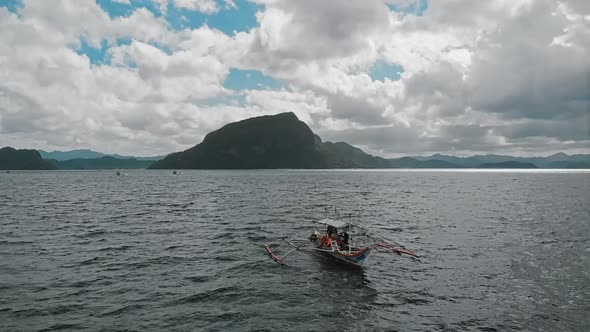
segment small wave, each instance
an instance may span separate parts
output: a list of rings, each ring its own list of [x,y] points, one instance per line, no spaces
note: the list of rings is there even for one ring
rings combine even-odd
[[[403,229],[399,227],[379,227],[379,229],[384,230],[396,232],[403,232]]]
[[[83,288],[88,286],[93,285],[98,281],[102,279],[100,278],[96,278],[94,279],[86,280],[76,281],[68,285],[68,287],[79,288]]]
[[[213,278],[210,276],[188,276],[190,277],[186,277],[185,279],[193,282],[200,283],[209,281]]]
[[[253,273],[258,272],[262,269],[268,265],[263,265],[261,266],[260,262],[256,262],[248,261],[246,262],[241,262],[227,269],[228,272],[234,272],[232,273],[238,272],[242,273],[251,269]],[[263,261],[261,262],[265,262],[267,261]]]
[[[95,250],[98,251],[110,251],[112,250],[117,251],[126,250],[133,247],[134,246],[128,245],[123,245],[119,246],[110,246],[97,249]]]
[[[40,309],[34,308],[31,308],[27,309],[12,309],[12,311],[16,317],[28,317],[41,316],[45,316],[46,314]]]
[[[422,305],[430,303],[431,301],[426,299],[416,298],[403,298],[402,301],[408,304],[418,305]]]
[[[79,324],[72,324],[58,323],[47,328],[39,330],[38,332],[51,331],[55,331],[67,329],[71,329],[75,330],[79,328]]]
[[[208,239],[212,240],[227,239],[233,239],[237,237],[236,233],[234,232],[224,232],[222,233],[214,234],[208,237]]]
[[[172,265],[188,261],[192,261],[198,258],[193,257],[174,256],[167,255],[165,256],[154,257],[148,259],[130,263],[125,264],[125,268],[134,268],[136,269],[148,267],[152,265]],[[119,265],[118,263],[114,265]]]
[[[78,262],[77,266],[78,265],[80,265],[81,266],[94,264],[104,259],[101,257],[95,256],[97,257],[95,257]]]
[[[495,328],[489,327],[485,327],[485,326],[483,327],[477,327],[478,330],[485,332],[494,332],[499,331]]]
[[[458,248],[454,247],[443,247],[441,248],[438,249],[440,250],[448,251],[453,250],[458,250]]]
[[[69,312],[84,310],[86,307],[82,305],[76,304],[67,304],[45,309],[34,308],[24,309],[18,310],[12,309],[12,311],[16,316],[21,317],[49,316],[58,315]]]
[[[230,256],[217,256],[212,258],[214,259],[214,260],[227,262],[238,261],[242,260],[236,257]]]
[[[152,212],[148,211],[144,211],[146,212],[138,212],[133,214],[133,216],[139,216],[148,215]]]
[[[82,238],[86,238],[93,237],[105,234],[108,232],[105,230],[92,230],[94,231],[89,231],[85,233],[81,234],[78,234],[74,235],[75,237]]]
[[[76,312],[82,310],[86,308],[86,306],[77,304],[71,304],[67,305],[63,305],[52,308],[48,310],[47,311],[48,314],[53,315],[57,315],[70,312]]]
[[[120,215],[111,216],[107,219],[111,220],[115,220],[120,219],[127,218],[130,216],[127,214],[122,214]]]
[[[250,235],[246,237],[249,240],[253,242],[261,242],[269,240],[269,237],[262,235]]]
[[[97,315],[99,317],[118,316],[127,311],[135,309],[140,309],[144,307],[144,305],[138,304],[130,304],[132,305],[127,305],[116,309],[104,312]]]
[[[30,241],[20,240],[13,241],[7,240],[2,240],[4,241],[0,241],[0,245],[22,245],[31,244],[34,242]]]
[[[230,296],[233,296],[239,292],[239,288],[235,286],[230,286],[226,287],[222,287],[212,290],[194,294],[174,300],[172,304],[182,304],[200,302],[205,300],[212,299],[222,300]]]

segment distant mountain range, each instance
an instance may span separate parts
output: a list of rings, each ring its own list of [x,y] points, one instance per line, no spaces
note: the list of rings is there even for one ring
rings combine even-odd
[[[80,158],[64,160],[47,159],[43,159],[37,150],[31,150],[23,149],[17,150],[10,147],[0,148],[0,170],[45,170],[68,169],[135,169],[146,168],[154,162],[153,160],[138,160],[134,158],[117,158],[109,156],[104,156],[97,158]]]
[[[571,156],[561,153],[546,157],[529,158],[494,155],[478,155],[464,158],[438,154],[428,157],[408,157],[389,159],[373,156],[344,142],[322,142],[321,138],[313,133],[310,128],[292,113],[282,113],[277,115],[257,117],[229,124],[208,134],[201,143],[187,150],[171,154],[151,165],[150,168],[161,169],[217,169],[282,168],[590,168],[590,155],[577,155]]]
[[[228,124],[219,129],[208,134],[201,143],[185,151],[170,154],[165,157],[133,157],[117,155],[109,155],[86,149],[50,152],[31,150],[18,150],[8,147],[0,149],[0,169],[124,169],[141,168],[164,169],[233,169],[316,168],[320,169],[329,168],[586,168],[590,168],[590,154],[568,155],[564,153],[559,153],[546,157],[517,157],[501,155],[478,155],[467,157],[459,157],[440,154],[389,159],[371,155],[345,142],[325,142],[292,113],[282,113],[277,115],[257,117]]]
[[[128,158],[122,159],[109,156],[105,156],[98,158],[87,158],[89,159],[79,158],[59,161],[55,160],[50,160],[56,165],[57,169],[144,169],[149,167],[154,161],[152,160],[138,160],[134,158]]]
[[[51,159],[59,161],[69,160],[74,159],[92,159],[106,157],[111,157],[119,159],[127,159],[148,160],[155,161],[164,158],[164,156],[144,157],[128,156],[124,156],[116,154],[106,154],[87,149],[75,149],[77,150],[63,151],[55,151],[49,152],[42,150],[38,150],[40,154],[43,159]]]
[[[590,154],[584,154],[568,155],[562,152],[545,157],[517,157],[505,155],[497,155],[493,154],[483,155],[478,155],[467,157],[460,157],[438,154],[430,156],[416,156],[411,158],[422,161],[435,160],[445,161],[458,167],[466,167],[470,168],[479,167],[483,165],[498,164],[511,165],[504,163],[515,162],[539,168],[590,168]],[[517,166],[517,164],[512,163],[513,166]]]

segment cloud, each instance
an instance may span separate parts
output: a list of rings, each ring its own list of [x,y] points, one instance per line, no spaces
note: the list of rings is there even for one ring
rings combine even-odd
[[[196,10],[204,13],[211,14],[219,11],[219,9],[216,0],[173,0],[175,6],[179,8],[183,8],[191,10]]]
[[[373,0],[359,0],[347,1],[346,5],[342,5],[342,1],[334,0],[320,1],[303,0],[301,1],[270,1],[266,3],[266,10],[259,15],[260,26],[257,37],[261,47],[267,52],[288,59],[319,59],[329,57],[341,57],[345,55],[350,55],[366,47],[370,47],[370,36],[388,24],[387,9],[382,2]]]
[[[426,153],[485,153],[544,154],[556,152],[587,152],[590,145],[590,10],[587,0],[531,0],[477,2],[465,0],[434,1],[392,0],[316,1],[256,0],[256,27],[229,36],[206,22],[197,28],[180,28],[169,21],[168,8],[233,19],[228,13],[238,12],[246,5],[240,1],[186,0],[154,0],[150,6],[133,7],[129,15],[111,17],[93,0],[58,0],[54,1],[24,1],[20,7],[0,7],[0,142],[21,147],[60,149],[88,147],[100,151],[142,155],[159,154],[185,149],[199,142],[206,133],[232,121],[258,115],[293,111],[326,140],[346,141],[383,156]],[[245,84],[224,85],[231,73],[253,74]],[[105,58],[99,61],[82,49],[98,48]]]

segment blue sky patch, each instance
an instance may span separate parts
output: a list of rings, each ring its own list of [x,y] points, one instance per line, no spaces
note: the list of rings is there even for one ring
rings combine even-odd
[[[230,73],[224,82],[224,87],[228,89],[237,91],[246,90],[275,89],[274,90],[285,88],[285,84],[280,81],[268,76],[263,75],[260,71],[254,70],[242,70],[233,68],[230,69]]]
[[[112,0],[96,0],[97,4],[112,18],[119,17],[126,17],[131,15],[135,9],[133,5],[115,2]]]
[[[82,54],[87,55],[90,60],[91,64],[110,64],[110,58],[107,53],[109,48],[114,46],[106,40],[102,40],[100,48],[96,48],[88,44],[85,38],[80,38],[80,47],[75,50],[77,54],[82,55]],[[122,45],[127,45],[131,43],[131,38],[118,38],[115,43],[117,46]]]
[[[106,13],[112,18],[130,16],[137,8],[145,8],[153,13],[155,17],[164,17],[172,28],[179,30],[187,28],[193,29],[198,28],[206,24],[210,27],[221,31],[230,36],[234,35],[234,31],[248,31],[257,26],[256,12],[262,9],[262,6],[246,0],[234,0],[237,8],[227,7],[224,1],[218,1],[219,12],[211,14],[202,13],[196,10],[192,10],[176,7],[172,1],[169,2],[163,12],[159,5],[149,0],[130,0],[131,5],[118,3],[111,0],[97,0],[97,2]]]
[[[401,7],[403,6],[397,6],[394,4],[387,4],[387,5],[392,11],[399,12],[405,14],[411,14],[419,16],[422,16],[424,13],[428,8],[428,0],[415,0],[417,1],[407,6]]]
[[[23,8],[23,4],[22,0],[0,0],[0,7],[4,7],[8,9],[8,11],[12,12],[13,13],[17,13],[19,9]]]
[[[399,80],[404,70],[402,66],[396,64],[392,64],[382,61],[378,61],[374,63],[370,71],[369,76],[374,80],[385,81],[386,78],[392,80],[392,81]]]
[[[205,24],[212,28],[219,30],[230,36],[234,35],[234,31],[248,31],[257,26],[256,13],[261,7],[249,1],[243,0],[238,0],[234,2],[238,8],[226,8],[223,3],[219,3],[220,10],[212,14],[206,14],[198,11],[190,10],[183,8],[178,8],[173,5],[169,4],[166,18],[172,27],[176,29],[180,29],[189,28],[193,29],[198,28]]]

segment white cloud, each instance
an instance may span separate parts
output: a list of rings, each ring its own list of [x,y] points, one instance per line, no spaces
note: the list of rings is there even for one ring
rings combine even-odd
[[[173,0],[175,5],[180,8],[185,8],[191,10],[196,10],[204,13],[211,14],[220,10],[215,0]]]
[[[193,11],[198,11],[207,14],[212,14],[216,13],[221,9],[216,0],[151,0],[158,5],[159,8],[162,13],[167,13],[168,5],[170,4],[178,8],[185,9]],[[226,8],[234,8],[236,7],[235,3],[231,0],[225,0],[224,2]]]
[[[145,8],[136,9],[129,17],[111,18],[92,0],[58,0],[54,1],[26,1],[17,16],[0,7],[0,141],[5,145],[50,149],[87,147],[101,151],[143,155],[164,153],[184,149],[198,143],[206,133],[228,122],[258,115],[292,111],[326,139],[347,141],[382,155],[415,154],[432,152],[544,154],[561,150],[578,153],[590,144],[590,62],[590,9],[585,1],[526,0],[477,2],[465,0],[432,1],[423,16],[388,11],[385,2],[403,7],[418,3],[412,0],[386,1],[314,1],[258,0],[264,7],[257,15],[259,26],[247,32],[239,32],[231,37],[211,27],[177,30]],[[209,105],[209,100],[237,95],[222,86],[231,68],[254,69],[287,83],[289,90],[243,90],[244,102]],[[164,12],[168,5],[208,13],[237,7],[233,1],[189,0],[154,0]],[[372,81],[369,72],[376,61],[401,65],[404,71],[399,80]],[[83,38],[92,48],[107,44],[110,63],[92,64],[88,56],[76,54]],[[131,42],[117,44],[121,38]]]

